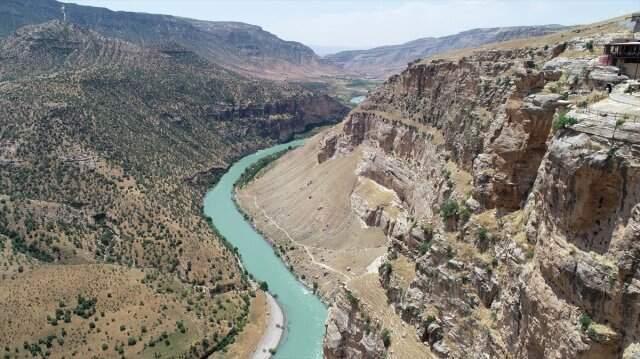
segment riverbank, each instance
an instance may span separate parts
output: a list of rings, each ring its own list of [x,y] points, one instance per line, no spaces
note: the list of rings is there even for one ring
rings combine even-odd
[[[269,349],[278,347],[276,357],[289,358],[322,358],[322,341],[325,329],[324,325],[327,315],[327,309],[318,298],[311,294],[286,267],[269,243],[258,233],[237,208],[233,200],[235,182],[239,179],[246,169],[262,159],[291,146],[295,147],[301,145],[302,140],[270,147],[245,157],[234,164],[207,195],[204,202],[204,211],[218,231],[241,257],[243,265],[257,282],[268,282],[269,290],[278,300],[271,298],[268,305],[270,315],[269,324],[254,355],[258,357],[270,357]],[[282,336],[286,326],[286,335]]]
[[[265,309],[267,318],[266,327],[264,333],[251,357],[253,359],[269,359],[277,349],[284,336],[285,330],[285,322],[286,322],[283,310],[272,295],[265,291],[266,303]]]

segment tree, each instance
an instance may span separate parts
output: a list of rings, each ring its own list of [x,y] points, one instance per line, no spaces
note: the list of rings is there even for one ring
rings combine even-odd
[[[128,336],[128,341],[127,341],[129,346],[133,346],[136,345],[137,341],[135,337],[130,336],[129,338]]]
[[[268,292],[269,290],[268,283],[265,281],[261,281],[259,285],[260,289],[265,292]]]

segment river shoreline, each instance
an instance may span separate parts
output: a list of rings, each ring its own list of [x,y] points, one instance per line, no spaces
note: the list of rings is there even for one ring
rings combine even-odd
[[[291,263],[285,260],[282,256],[278,255],[278,257],[280,260],[293,275],[295,275],[297,281],[307,289],[311,293],[319,299],[327,307],[331,305],[331,303],[327,297],[318,292],[314,294],[312,285],[301,278],[300,274],[295,270]],[[237,198],[237,192],[234,192],[233,200],[237,210],[244,216],[246,221],[250,224],[255,231],[260,234],[267,243],[275,250],[276,242],[269,237],[262,231],[258,227],[255,222],[255,219],[244,210],[240,204]]]
[[[289,267],[275,251],[269,240],[256,231],[254,223],[244,213],[235,200],[235,184],[245,170],[262,159],[290,146],[296,147],[302,144],[301,140],[269,147],[246,156],[233,164],[214,187],[208,191],[204,201],[204,211],[206,216],[212,219],[212,225],[239,255],[242,265],[250,275],[254,282],[266,282],[270,290],[267,309],[270,314],[266,328],[252,357],[257,358],[269,358],[275,348],[275,357],[292,358],[322,358],[322,345],[325,329],[324,325],[327,315],[327,307],[321,299],[315,295],[297,275],[289,271]]]
[[[269,308],[267,313],[269,319],[266,325],[265,331],[260,340],[252,355],[251,359],[269,359],[272,355],[272,351],[277,352],[277,348],[286,336],[286,317],[284,312],[273,296],[269,293],[265,292],[267,303]]]

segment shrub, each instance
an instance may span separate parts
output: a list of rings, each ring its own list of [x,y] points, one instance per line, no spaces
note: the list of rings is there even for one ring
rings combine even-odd
[[[490,236],[488,231],[485,227],[481,227],[478,232],[478,238],[480,242],[485,243],[490,239]]]
[[[576,118],[568,116],[565,114],[560,114],[560,116],[554,121],[553,125],[553,129],[556,131],[561,129],[565,129],[578,123],[578,121]]]
[[[137,341],[135,337],[130,336],[130,338],[129,336],[127,342],[129,346],[132,346],[136,345]]]
[[[440,209],[440,213],[444,220],[446,220],[453,217],[457,217],[459,211],[459,207],[458,203],[454,200],[450,199],[447,199],[443,204]]]
[[[90,317],[95,314],[95,307],[97,300],[96,298],[85,298],[81,295],[78,295],[77,300],[77,305],[74,311],[75,314],[86,319]]]
[[[422,255],[426,254],[430,249],[431,247],[431,243],[430,241],[426,241],[419,244],[419,253]]]
[[[469,220],[471,216],[471,212],[467,206],[465,205],[461,205],[459,206],[458,215],[459,217],[462,222],[465,223]]]
[[[390,346],[391,342],[391,333],[389,329],[385,328],[386,329],[383,329],[381,336],[382,334],[383,345],[384,343],[385,348],[387,348]]]
[[[585,45],[586,49],[591,52],[593,52],[594,48],[594,44],[592,40],[588,41]]]
[[[581,328],[583,332],[588,330],[587,329],[591,326],[592,323],[592,320],[590,316],[586,313],[583,313],[580,317],[579,319],[579,323]]]
[[[352,306],[355,307],[357,307],[359,303],[359,299],[355,297],[351,291],[347,290],[346,292],[347,298]]]
[[[262,291],[267,292],[268,292],[269,289],[268,284],[266,281],[261,281],[263,282],[260,282],[259,286]]]
[[[427,238],[432,238],[433,234],[433,228],[431,224],[423,224],[422,227],[423,232]]]
[[[108,350],[108,346],[105,342],[103,345],[102,343],[101,349],[104,351]]]

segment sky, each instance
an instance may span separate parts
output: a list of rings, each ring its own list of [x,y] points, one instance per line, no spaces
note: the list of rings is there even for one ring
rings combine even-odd
[[[524,25],[556,24],[571,25],[594,22],[640,10],[640,0],[421,0],[197,0],[64,0],[80,4],[105,7],[115,10],[134,11],[175,15],[205,20],[238,21],[258,25],[284,39],[302,42],[321,54],[344,49],[361,49],[401,43],[424,37],[448,35],[473,28]]]

